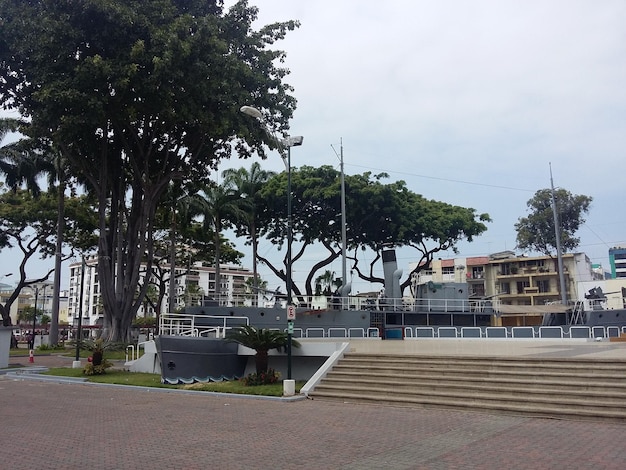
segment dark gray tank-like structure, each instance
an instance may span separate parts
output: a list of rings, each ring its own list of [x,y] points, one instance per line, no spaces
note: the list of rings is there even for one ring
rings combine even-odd
[[[232,380],[243,377],[248,357],[238,356],[238,344],[214,338],[203,338],[184,336],[169,336],[159,335],[155,339],[161,362],[162,382],[172,384]]]

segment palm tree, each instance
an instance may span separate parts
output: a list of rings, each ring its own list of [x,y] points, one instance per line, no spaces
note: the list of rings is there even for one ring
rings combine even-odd
[[[256,200],[260,191],[263,186],[271,177],[275,176],[275,172],[263,170],[258,162],[254,162],[248,171],[244,168],[223,170],[222,175],[224,180],[235,187],[238,193],[247,199],[250,203],[244,207],[244,216],[242,219],[241,232],[248,235],[251,239],[253,262],[253,292],[258,295],[258,287],[259,289],[257,269],[258,236],[257,221]],[[254,301],[253,305],[256,305],[256,296]]]
[[[245,325],[229,331],[226,336],[226,340],[235,342],[256,351],[255,360],[256,374],[267,373],[268,369],[268,352],[272,349],[279,349],[285,347],[288,341],[288,335],[283,331],[259,328],[249,325]],[[292,347],[300,347],[300,343],[292,339]]]
[[[318,276],[315,281],[316,285],[316,295],[321,295],[317,291],[319,285],[319,290],[321,294],[328,296],[332,293],[331,290],[332,287],[335,286],[335,271],[326,270],[323,275]]]
[[[215,294],[219,299],[220,291],[220,269],[221,247],[221,233],[223,229],[229,227],[234,220],[241,219],[244,213],[242,209],[242,200],[234,188],[226,182],[221,185],[212,183],[204,187],[195,195],[190,198],[190,206],[192,213],[199,215],[203,218],[203,227],[207,230],[212,230],[214,241],[215,255],[214,259],[215,267]]]

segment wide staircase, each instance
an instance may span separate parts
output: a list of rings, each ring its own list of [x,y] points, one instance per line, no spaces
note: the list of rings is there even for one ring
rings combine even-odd
[[[383,355],[347,353],[309,394],[312,398],[340,400],[344,402],[358,402],[506,413],[540,417],[605,420],[626,422],[626,361],[595,359],[567,359],[520,357],[460,357]]]

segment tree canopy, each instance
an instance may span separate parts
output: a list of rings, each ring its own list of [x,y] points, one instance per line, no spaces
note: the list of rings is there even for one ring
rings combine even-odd
[[[455,250],[458,242],[464,239],[470,241],[487,229],[485,222],[491,221],[487,214],[478,214],[475,210],[427,199],[409,190],[404,181],[382,183],[387,174],[373,175],[369,172],[359,175],[345,175],[346,196],[347,246],[353,270],[364,280],[382,283],[384,279],[374,276],[374,265],[381,255],[383,247],[391,245],[398,247],[407,246],[415,248],[419,254],[418,270],[428,266],[437,252],[450,249]],[[293,264],[303,258],[306,248],[313,244],[320,243],[327,249],[327,256],[314,264],[310,270],[304,286],[304,292],[309,296],[313,295],[316,273],[341,256],[341,199],[340,172],[329,166],[313,167],[292,168],[292,222],[294,233]],[[262,204],[259,210],[260,234],[280,247],[287,238],[286,203],[286,176],[284,172],[268,180],[260,192]],[[365,270],[359,266],[359,252],[367,248],[375,252],[378,256]],[[286,280],[286,258],[283,267],[275,266],[266,258],[259,258],[281,279]],[[403,289],[410,284],[410,274],[402,284]],[[294,291],[299,296],[302,292],[299,286],[293,285]]]
[[[533,197],[527,201],[527,206],[530,213],[527,217],[521,217],[515,225],[515,229],[517,233],[517,247],[522,250],[535,251],[547,255],[552,255],[556,250],[556,233],[554,219],[554,213],[552,209],[552,189],[540,189]],[[554,196],[559,224],[560,245],[563,252],[571,251],[579,245],[580,239],[574,235],[585,221],[584,216],[589,210],[592,201],[591,197],[583,195],[575,195],[565,189],[559,188],[554,191]]]
[[[17,299],[23,288],[46,280],[53,270],[39,278],[29,278],[26,269],[29,261],[36,256],[43,258],[55,256],[56,247],[58,203],[56,193],[42,193],[36,198],[24,189],[0,193],[0,248],[18,248],[22,256],[14,290],[4,303],[0,305],[0,312],[4,325],[10,325],[10,307]],[[96,225],[92,202],[86,196],[68,199],[66,206],[68,221],[64,226],[64,236],[67,242],[64,258],[69,259],[73,254],[73,247],[86,249],[96,244],[93,235]]]
[[[155,212],[170,182],[206,181],[220,159],[229,158],[234,150],[243,157],[255,149],[263,156],[262,142],[267,137],[238,112],[242,102],[272,111],[277,128],[285,128],[296,103],[283,79],[289,71],[279,65],[285,54],[269,47],[299,25],[294,21],[275,23],[254,31],[252,25],[258,10],[241,0],[225,12],[220,1],[138,0],[64,0],[33,2],[0,0],[0,103],[4,108],[17,110],[29,123],[28,136],[49,140],[62,155],[74,175],[79,175],[98,200],[99,220],[98,271],[101,282],[105,324],[110,340],[128,340],[131,323],[144,295],[136,295],[142,261],[147,260],[149,271],[153,253],[152,235]]]

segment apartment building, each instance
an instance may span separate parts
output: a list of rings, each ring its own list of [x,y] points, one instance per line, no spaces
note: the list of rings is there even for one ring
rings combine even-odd
[[[544,305],[551,302],[561,302],[559,271],[557,259],[547,256],[539,256],[531,257],[517,254],[511,251],[506,251],[485,256],[433,260],[429,269],[419,273],[417,283],[421,284],[429,281],[441,283],[450,282],[468,283],[469,299],[497,298],[503,305],[518,305],[525,306]],[[584,253],[569,253],[563,255],[564,276],[567,298],[573,300],[579,299],[577,286],[579,282],[593,281],[598,276],[589,259]],[[415,265],[408,268],[414,269]]]
[[[81,305],[81,284],[82,262],[72,263],[69,267],[69,273],[68,312],[71,324],[78,325],[79,312],[82,312],[82,325],[101,325],[103,320],[103,311],[100,282],[97,271],[97,261],[95,257],[86,260],[84,272],[84,281]],[[215,268],[202,263],[198,263],[190,267],[176,268],[174,295],[173,305],[175,310],[180,310],[186,306],[199,305],[205,297],[211,297],[215,294],[216,282]],[[253,273],[249,270],[240,266],[228,265],[221,265],[220,270],[220,298],[227,299],[233,303],[240,302],[244,298],[247,280],[253,278]],[[155,317],[156,313],[153,306],[149,302],[145,302],[139,307],[137,317]],[[165,295],[161,307],[161,313],[166,313],[169,307],[169,275],[166,275],[165,288]],[[145,269],[141,277],[141,283],[146,280]]]
[[[626,278],[626,248],[622,247],[614,247],[609,249],[609,261],[611,269],[611,277],[614,279],[622,278]]]

